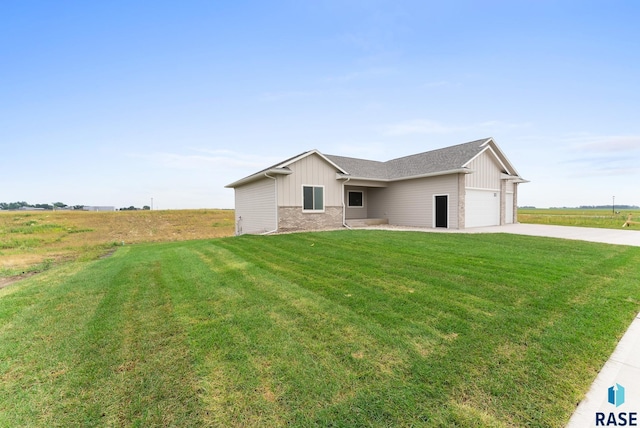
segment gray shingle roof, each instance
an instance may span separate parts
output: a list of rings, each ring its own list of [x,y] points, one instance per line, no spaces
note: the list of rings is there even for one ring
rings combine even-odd
[[[351,176],[363,178],[382,179],[387,179],[388,174],[387,171],[387,166],[385,162],[346,157],[331,155],[324,155],[333,162],[338,165],[344,170],[348,172]]]
[[[292,171],[287,165],[301,158],[314,154],[321,156],[336,166],[339,174],[346,173],[345,177],[350,177],[368,180],[399,180],[428,175],[459,171],[463,169],[470,161],[487,148],[487,144],[493,141],[490,137],[466,143],[394,159],[384,162],[332,155],[325,155],[315,150],[307,151],[230,184],[224,187],[237,187],[264,177],[265,173],[290,175]],[[506,172],[513,176],[518,177],[517,173],[506,158],[497,147],[493,147],[494,153],[505,168],[510,168]]]
[[[341,167],[353,177],[372,179],[391,180],[460,169],[484,149],[483,144],[490,139],[486,138],[466,143],[394,159],[384,162],[330,155],[324,155],[330,160]]]

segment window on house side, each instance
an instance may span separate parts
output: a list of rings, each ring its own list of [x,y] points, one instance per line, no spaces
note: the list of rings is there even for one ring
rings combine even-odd
[[[324,211],[324,194],[324,186],[303,186],[303,211]]]
[[[363,207],[363,192],[359,191],[349,191],[348,194],[348,206],[351,207]]]

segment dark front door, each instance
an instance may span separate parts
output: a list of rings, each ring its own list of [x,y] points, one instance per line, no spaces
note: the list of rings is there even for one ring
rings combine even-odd
[[[441,227],[448,228],[448,196],[444,195],[439,196],[435,196],[435,227]]]

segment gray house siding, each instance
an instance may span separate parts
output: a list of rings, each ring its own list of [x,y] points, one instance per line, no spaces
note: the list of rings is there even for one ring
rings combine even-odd
[[[293,173],[289,175],[279,177],[278,182],[278,205],[286,207],[302,207],[302,187],[305,185],[321,185],[325,187],[324,194],[324,202],[326,206],[341,206],[342,202],[341,191],[342,193],[342,183],[336,179],[336,169],[318,155],[312,155],[303,158],[287,166]]]
[[[345,186],[344,199],[346,207],[346,219],[362,219],[369,218],[368,213],[368,189],[365,187]],[[349,207],[349,192],[362,192],[363,200],[363,207]]]
[[[277,219],[275,187],[274,179],[266,178],[261,180],[250,183],[235,189],[236,229],[236,234],[255,234],[264,233],[276,229]]]
[[[342,182],[336,179],[336,168],[320,156],[314,154],[298,160],[288,166],[292,174],[278,177],[278,190],[279,220],[278,231],[311,230],[318,230],[341,227],[343,223],[342,218]],[[324,212],[303,212],[302,206],[303,196],[303,186],[323,186],[324,190],[323,194]]]
[[[434,227],[434,195],[448,195],[448,228],[458,228],[458,174],[449,175],[394,182],[386,188],[369,189],[369,216],[377,218],[387,218],[390,224],[402,226]]]

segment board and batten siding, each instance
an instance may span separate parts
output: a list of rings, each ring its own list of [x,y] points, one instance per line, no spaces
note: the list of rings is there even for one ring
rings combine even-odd
[[[277,214],[275,188],[274,179],[266,178],[235,188],[235,200],[236,234],[255,234],[268,232],[277,228]]]
[[[336,168],[319,156],[315,154],[303,158],[289,165],[288,168],[292,170],[292,174],[284,176],[280,176],[278,180],[278,205],[285,207],[302,207],[302,185],[324,186],[324,203],[325,207],[334,206],[342,206],[342,182],[336,179]]]
[[[387,218],[390,224],[402,226],[434,227],[434,195],[448,195],[448,228],[458,228],[458,174],[450,175],[440,176],[393,182],[386,188],[369,189],[368,196],[368,213],[371,218]]]
[[[475,172],[467,174],[465,179],[467,188],[488,189],[500,191],[501,185],[501,168],[494,156],[491,152],[487,150],[481,154],[468,165],[469,168]]]

